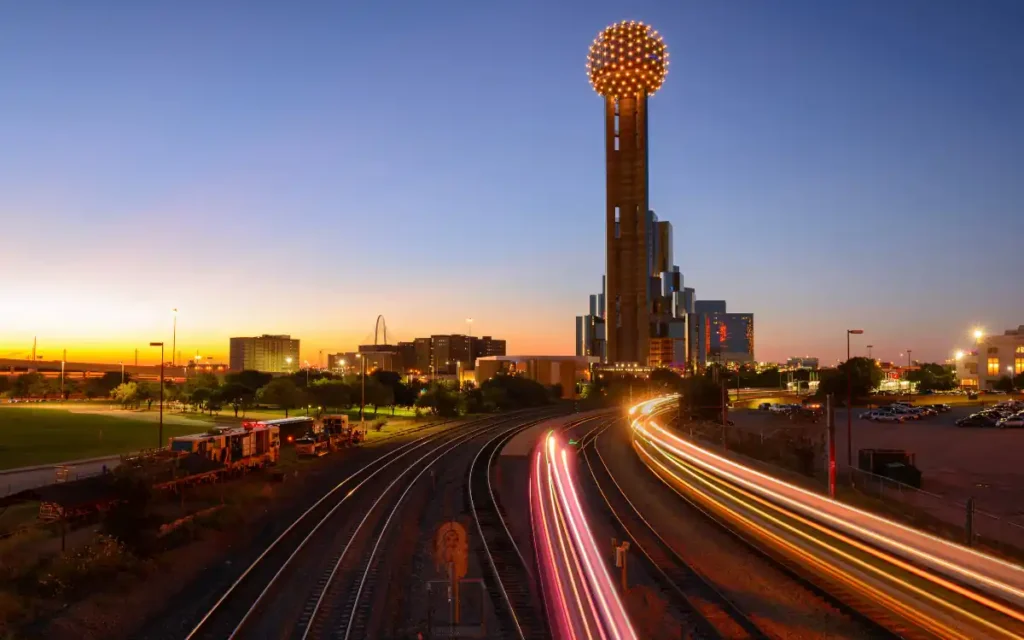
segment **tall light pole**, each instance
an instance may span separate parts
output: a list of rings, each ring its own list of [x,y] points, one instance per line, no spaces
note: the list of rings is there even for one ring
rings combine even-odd
[[[1012,393],[1014,388],[1014,379],[1015,375],[1013,366],[1007,366],[1007,369],[1010,380],[1011,386],[1010,392]]]
[[[848,466],[852,468],[852,385],[852,366],[850,363],[850,335],[860,335],[865,332],[861,329],[847,329],[847,359],[846,363],[847,369],[848,390],[847,399],[847,430]]]
[[[466,321],[468,325],[468,339],[469,343],[468,347],[469,351],[468,357],[469,361],[467,369],[475,369],[475,363],[473,358],[473,354],[472,329],[473,318],[469,317]]]
[[[911,349],[907,349],[907,370],[906,377],[908,381],[908,386],[907,393],[910,394],[912,390],[912,386],[909,377],[910,373],[910,369],[912,365],[911,355],[912,351]]]
[[[125,373],[123,360],[119,362],[121,369],[121,384],[124,384],[124,381]]]
[[[357,353],[355,356],[361,360],[361,394],[360,415],[361,429],[364,422],[365,392],[366,372],[366,359],[361,353]]]
[[[872,357],[872,353],[873,345],[867,345],[868,354],[868,358],[870,359],[874,359]]]
[[[173,317],[172,345],[172,368],[175,364],[176,342],[176,324],[178,308],[172,309]]]
[[[154,347],[160,346],[161,351],[159,385],[160,389],[159,404],[159,420],[158,443],[158,449],[163,448],[163,438],[162,434],[163,428],[164,382],[164,342],[151,342],[149,346]]]
[[[61,401],[64,401],[65,371],[66,353],[66,349],[64,349],[62,354],[61,369],[61,374],[60,391]]]

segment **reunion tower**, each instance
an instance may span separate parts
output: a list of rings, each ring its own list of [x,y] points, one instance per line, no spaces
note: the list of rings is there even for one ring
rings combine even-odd
[[[605,101],[607,282],[606,299],[607,361],[611,363],[624,362],[647,364],[653,312],[650,288],[652,245],[645,222],[648,210],[648,159],[647,110],[648,98],[662,86],[668,70],[668,50],[658,32],[641,22],[623,21],[606,28],[597,35],[589,50],[587,69],[590,84]]]

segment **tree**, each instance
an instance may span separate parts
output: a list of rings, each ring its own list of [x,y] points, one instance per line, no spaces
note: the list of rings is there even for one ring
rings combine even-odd
[[[884,377],[882,372],[875,360],[863,357],[854,357],[838,366],[837,369],[827,374],[823,372],[817,393],[821,396],[832,393],[836,399],[846,398],[848,391],[848,384],[851,389],[854,400],[867,398],[873,389],[877,388]]]
[[[219,379],[213,373],[198,373],[186,381],[181,391],[181,398],[200,409],[204,407],[209,400],[220,387]],[[195,393],[201,389],[207,390],[197,395]]]
[[[255,393],[261,388],[268,384],[273,378],[272,374],[253,370],[244,370],[239,372],[229,373],[225,376],[225,384],[238,384],[246,388]]]
[[[0,394],[4,394],[9,392],[13,385],[12,381],[10,376],[0,375]]]
[[[352,401],[352,390],[350,386],[338,380],[323,378],[311,383],[309,392],[316,403],[326,409],[341,409],[350,405]]]
[[[207,387],[199,387],[192,390],[188,397],[190,404],[194,405],[198,411],[202,411],[206,408],[215,391]]]
[[[1014,391],[1014,386],[1013,382],[1009,376],[1003,375],[992,384],[992,388],[998,391],[1002,391],[1010,393]]]
[[[255,398],[256,393],[240,382],[228,382],[218,390],[216,395],[219,400],[228,404],[233,408],[236,419],[241,408],[244,417],[245,410],[249,408]]]
[[[429,410],[432,415],[444,417],[454,417],[458,415],[459,396],[454,391],[445,385],[435,382],[423,389],[415,404],[416,407],[425,408]]]
[[[63,400],[68,400],[71,395],[79,390],[81,386],[78,380],[65,377],[63,385]]]
[[[257,392],[257,398],[262,402],[283,408],[287,418],[289,410],[305,404],[305,396],[292,379],[285,377],[274,379]]]
[[[653,388],[661,392],[673,393],[678,392],[682,387],[682,377],[676,372],[667,368],[658,368],[651,372],[650,379],[650,383]]]
[[[374,416],[377,415],[379,406],[390,406],[394,404],[394,393],[392,387],[383,384],[377,379],[372,376],[368,376],[366,381],[365,390],[365,401],[367,406],[373,406],[374,410]],[[362,389],[360,389],[360,396],[362,393]]]
[[[680,414],[692,418],[715,420],[720,419],[722,412],[723,391],[722,384],[716,382],[712,376],[706,374],[699,376],[693,376],[685,380],[680,399]]]
[[[159,397],[160,391],[158,383],[146,381],[141,381],[132,384],[136,384],[136,390],[135,397],[136,403],[146,402],[147,406],[147,410],[151,410],[153,401]]]
[[[917,382],[919,391],[934,390],[948,390],[954,388],[956,385],[955,373],[953,369],[937,363],[920,363],[917,370],[911,370],[907,372],[907,379],[912,382]]]
[[[131,406],[135,406],[138,401],[137,396],[137,383],[133,382],[128,382],[117,386],[112,390],[111,397],[125,408]]]
[[[512,410],[547,405],[550,401],[549,390],[540,383],[523,376],[515,375],[499,374],[483,382],[480,388],[486,400],[493,402],[496,407],[501,410]]]

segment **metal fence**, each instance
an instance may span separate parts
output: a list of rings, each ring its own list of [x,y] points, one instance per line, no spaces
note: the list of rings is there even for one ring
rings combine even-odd
[[[989,546],[998,549],[1009,547],[1024,552],[1024,520],[1017,520],[996,515],[978,508],[972,503],[964,503],[922,490],[879,475],[855,468],[846,468],[847,473],[853,486],[863,493],[910,507],[912,511],[906,514],[915,520],[915,525],[947,538],[971,545]]]

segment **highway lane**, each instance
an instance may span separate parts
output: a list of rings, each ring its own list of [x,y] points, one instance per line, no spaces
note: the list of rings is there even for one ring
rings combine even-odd
[[[1019,567],[917,531],[794,486],[716,454],[682,438],[664,426],[660,413],[674,405],[673,399],[639,405],[632,424],[635,452],[649,469],[680,492],[697,501],[762,544],[793,559],[847,593],[884,609],[889,615],[935,636],[955,638],[1024,638],[1024,616],[1021,612],[1024,572]]]
[[[814,639],[827,638],[858,640],[895,637],[832,599],[731,534],[679,496],[648,471],[631,448],[629,426],[621,419],[584,447],[584,459],[601,493],[592,508],[612,511],[620,539],[624,534],[631,542],[631,575],[641,570],[654,577],[662,596],[679,610],[680,624],[705,637]]]

